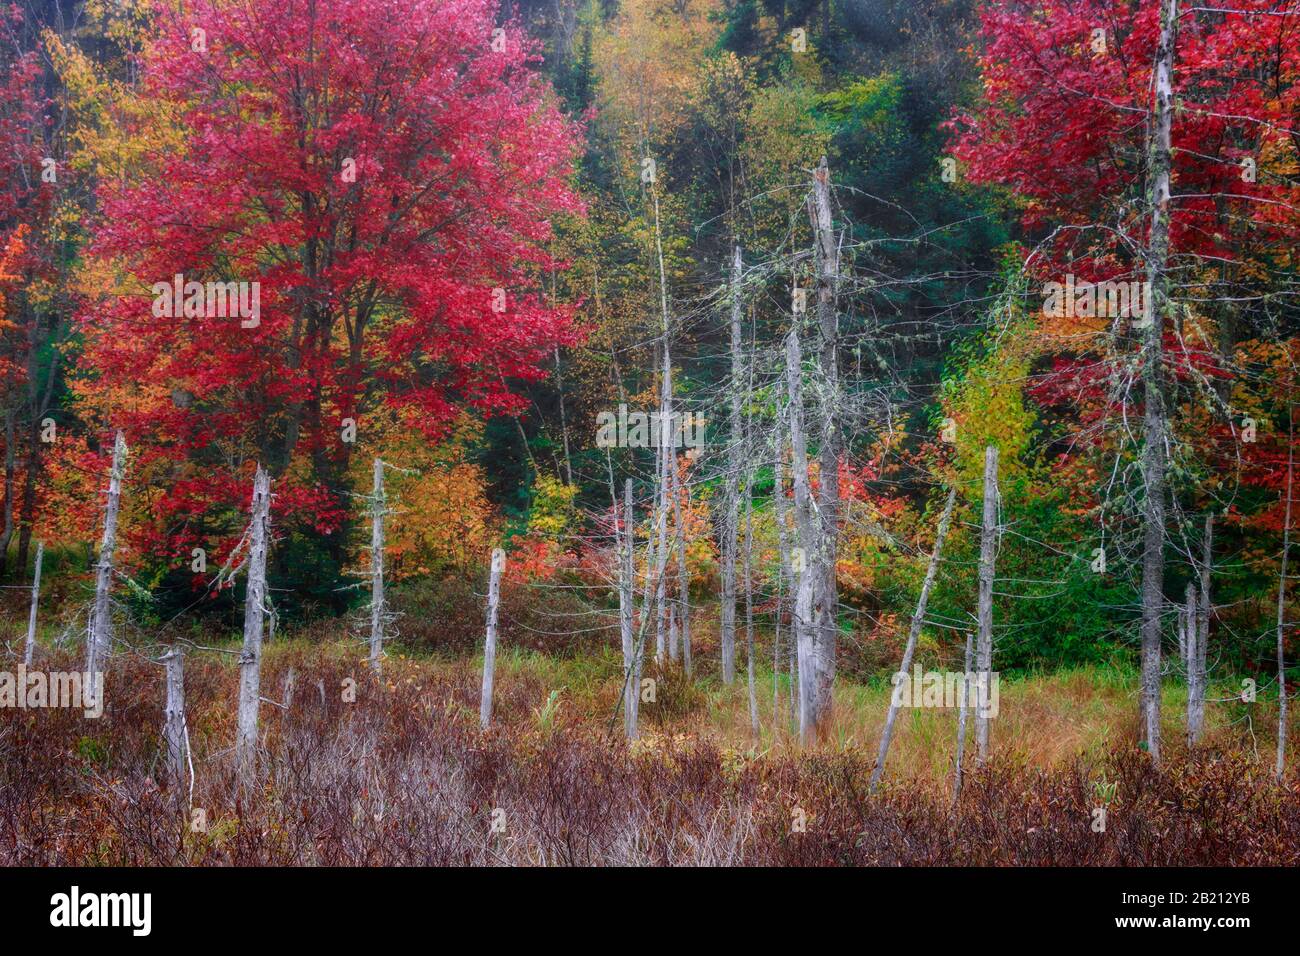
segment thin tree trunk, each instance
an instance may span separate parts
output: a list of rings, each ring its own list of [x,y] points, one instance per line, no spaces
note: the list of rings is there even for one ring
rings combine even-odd
[[[251,788],[255,780],[260,699],[260,671],[266,600],[266,570],[270,517],[270,485],[268,473],[258,464],[256,471],[252,499],[248,562],[248,581],[245,606],[244,639],[240,660],[240,688],[236,750],[236,760],[241,787]]]
[[[163,734],[166,747],[168,768],[172,785],[181,789],[184,785],[188,759],[185,717],[185,700],[183,670],[183,648],[174,644],[164,655],[166,697],[165,701]]]
[[[659,516],[657,523],[657,553],[666,558],[667,540],[667,514],[669,503],[670,468],[669,463],[672,453],[672,431],[671,360],[668,340],[666,332],[663,343],[663,366],[660,407],[660,433],[657,457],[656,509]],[[662,666],[665,659],[666,583],[664,576],[659,574],[655,583],[656,633],[656,663]]]
[[[963,689],[960,701],[954,777],[953,801],[955,805],[959,798],[962,785],[963,769],[963,759],[967,725],[968,703],[972,678],[973,634],[968,632],[966,638],[964,665]]]
[[[745,618],[747,661],[747,685],[751,732],[756,740],[760,735],[760,729],[755,682],[755,662],[753,596],[752,513],[752,473],[747,471],[745,485],[745,515],[743,572],[745,577]]]
[[[1179,607],[1176,627],[1179,650],[1179,657],[1184,669],[1190,687],[1192,676],[1189,653],[1192,646],[1189,640],[1189,631],[1188,627],[1189,619],[1194,619],[1194,615],[1189,615],[1188,610],[1195,606],[1194,593],[1195,585],[1189,581],[1187,587],[1187,599],[1184,605]]]
[[[777,526],[778,555],[777,582],[774,623],[773,670],[773,720],[774,732],[778,720],[780,692],[779,679],[781,672],[781,637],[785,599],[784,585],[789,571],[790,557],[786,521],[787,510],[785,498],[784,449],[781,422],[782,414],[778,412],[776,432],[776,452],[773,463],[774,510]]]
[[[983,486],[983,509],[979,573],[978,616],[978,666],[981,695],[980,704],[976,711],[976,729],[977,761],[982,766],[988,759],[990,722],[985,705],[990,691],[992,664],[992,637],[993,621],[992,608],[998,526],[998,447],[990,445],[986,447]]]
[[[383,652],[385,616],[384,559],[385,537],[384,521],[386,510],[383,463],[381,458],[375,457],[373,467],[372,519],[372,578],[371,627],[369,651],[369,662],[372,672],[377,675],[381,673],[381,660]]]
[[[665,476],[666,481],[665,490],[668,507],[672,508],[674,525],[672,539],[673,548],[675,549],[680,529],[681,513],[676,490],[676,453],[670,450],[665,453],[671,460],[666,461]],[[670,598],[666,598],[668,623],[667,658],[671,663],[676,663],[679,657],[678,607],[680,598]],[[665,582],[665,592],[668,584]]]
[[[840,454],[838,360],[838,316],[836,299],[839,276],[839,252],[831,215],[829,171],[824,156],[813,177],[812,221],[818,270],[817,291],[817,313],[820,342],[819,362],[821,374],[818,392],[821,416],[820,470],[817,499],[818,537],[815,562],[810,565],[814,577],[813,646],[810,695],[815,735],[820,739],[828,733],[832,716],[838,630],[838,594],[836,577],[839,521],[839,473]]]
[[[742,347],[741,316],[742,312],[741,285],[743,266],[741,246],[735,245],[733,252],[731,280],[730,341],[731,345],[730,410],[730,425],[727,470],[724,483],[724,508],[722,553],[721,644],[723,682],[729,685],[735,680],[735,661],[736,564],[739,517],[738,491],[742,456]]]
[[[36,553],[32,587],[28,627],[24,653],[24,662],[27,667],[32,667],[36,637],[41,574],[43,561],[44,548],[43,541],[38,541]]]
[[[673,455],[673,384],[670,343],[671,321],[668,302],[666,272],[663,252],[661,224],[657,185],[653,189],[654,227],[659,280],[663,350],[663,373],[661,387],[661,473],[659,491],[659,505],[658,548],[661,565],[666,557],[666,517],[668,501],[669,465]],[[666,584],[662,572],[658,576],[656,596],[657,613],[656,648],[656,661],[662,665],[664,657],[664,627]]]
[[[690,577],[686,546],[686,530],[684,524],[682,498],[690,492],[674,466],[674,488],[673,503],[677,550],[679,595],[678,602],[678,620],[680,629],[682,656],[685,672],[688,679],[693,676],[693,668],[691,638]]]
[[[485,643],[480,708],[480,727],[486,731],[491,722],[497,637],[498,612],[500,593],[500,579],[506,563],[506,556],[503,549],[497,547],[492,551],[487,606]]]
[[[786,365],[796,525],[799,548],[792,556],[792,564],[797,583],[792,621],[797,649],[799,686],[799,730],[801,744],[809,744],[815,736],[817,720],[813,670],[814,639],[813,600],[814,574],[810,563],[817,547],[817,530],[814,525],[809,487],[806,444],[804,436],[801,385],[802,361],[797,326],[787,336]]]
[[[1288,462],[1283,532],[1283,544],[1279,577],[1277,608],[1276,650],[1279,704],[1279,710],[1275,772],[1276,780],[1281,783],[1284,777],[1288,730],[1287,725],[1288,704],[1285,665],[1285,615],[1286,585],[1289,555],[1289,535],[1291,522],[1294,467],[1294,434],[1293,407],[1288,398]]]
[[[955,485],[950,489],[937,529],[934,549],[930,557],[915,612],[912,618],[900,668],[901,679],[906,680],[924,620],[930,594],[941,558],[942,550],[955,504],[957,489]],[[892,693],[876,763],[869,785],[869,792],[874,791],[882,777],[892,739],[898,708],[896,696]]]
[[[1171,170],[1171,131],[1173,112],[1173,75],[1178,24],[1178,0],[1163,0],[1160,39],[1156,57],[1151,142],[1148,162],[1151,217],[1147,262],[1150,296],[1147,305],[1150,311],[1143,341],[1142,372],[1144,399],[1144,439],[1141,462],[1144,481],[1141,646],[1142,665],[1141,701],[1144,741],[1153,762],[1160,762],[1161,622],[1164,601],[1165,479],[1168,426],[1163,387],[1163,342],[1164,318],[1168,303],[1168,276]]]
[[[623,504],[623,531],[619,543],[619,561],[620,629],[622,642],[624,671],[624,700],[625,732],[629,740],[637,737],[637,713],[639,697],[639,688],[634,678],[636,670],[634,659],[634,595],[635,573],[634,552],[635,538],[633,518],[632,479],[628,478],[625,482]]]
[[[88,637],[87,670],[92,686],[97,686],[97,677],[111,650],[112,634],[111,606],[110,601],[122,480],[127,450],[123,432],[117,431],[115,439],[103,533],[96,573],[96,588]]]

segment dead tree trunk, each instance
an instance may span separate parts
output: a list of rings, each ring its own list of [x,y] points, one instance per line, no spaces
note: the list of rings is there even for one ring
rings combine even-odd
[[[818,702],[814,698],[814,639],[813,598],[814,576],[810,561],[817,548],[817,533],[809,488],[806,443],[804,439],[801,379],[802,362],[797,325],[787,337],[786,364],[795,512],[798,545],[792,554],[792,569],[795,575],[796,587],[792,623],[797,651],[799,687],[799,730],[801,743],[808,744],[816,734]]]
[[[966,736],[968,705],[972,680],[973,634],[967,632],[964,661],[964,676],[962,684],[962,693],[959,705],[959,713],[954,775],[953,803],[956,804],[959,798],[962,785],[964,747]]]
[[[756,740],[760,734],[760,729],[755,681],[755,670],[753,568],[752,472],[747,471],[745,485],[744,563],[743,567],[745,591],[745,626],[747,657],[747,685],[751,732]]]
[[[248,579],[245,607],[244,638],[240,661],[240,688],[236,750],[236,760],[241,786],[250,787],[255,781],[260,697],[260,670],[264,622],[267,601],[266,568],[270,518],[270,484],[268,475],[259,464],[256,470],[251,509],[252,516],[249,534]]]
[[[680,529],[681,508],[677,498],[676,452],[668,452],[672,460],[668,461],[665,473],[666,483],[666,500],[673,513],[672,547],[675,551]],[[675,664],[679,658],[679,598],[667,598],[668,626],[667,659]]]
[[[779,713],[779,699],[780,695],[779,678],[781,671],[781,637],[785,600],[785,583],[788,577],[790,560],[786,520],[785,482],[782,428],[780,424],[782,414],[778,412],[776,434],[776,452],[773,463],[773,482],[774,512],[776,517],[778,552],[777,587],[774,618],[773,674],[773,723],[775,728]]]
[[[1289,558],[1289,537],[1291,521],[1294,466],[1294,435],[1293,408],[1288,401],[1288,462],[1283,531],[1283,545],[1280,566],[1277,607],[1276,652],[1279,706],[1275,776],[1280,784],[1284,777],[1288,730],[1287,725],[1288,703],[1285,670],[1285,625],[1286,584]]]
[[[666,516],[668,503],[669,469],[673,454],[673,386],[670,341],[671,323],[668,301],[666,271],[664,262],[660,213],[657,186],[653,186],[654,227],[659,279],[663,351],[663,369],[660,407],[661,411],[659,504],[658,545],[661,566],[666,556]],[[664,627],[666,584],[661,570],[658,576],[656,595],[656,661],[662,665],[664,657]]]
[[[667,514],[669,506],[670,484],[670,461],[673,455],[671,360],[667,331],[665,331],[663,345],[663,367],[661,385],[659,445],[657,452],[656,510],[659,516],[657,523],[657,553],[666,559],[667,547]],[[667,586],[665,577],[660,573],[655,583],[656,643],[655,662],[662,666],[666,655],[665,631]]]
[[[117,431],[115,439],[103,533],[96,575],[96,588],[90,623],[86,669],[92,686],[97,686],[97,677],[111,650],[112,626],[110,601],[121,489],[127,451],[123,432]]]
[[[743,266],[741,247],[737,244],[734,248],[731,277],[730,341],[731,345],[730,410],[730,425],[727,470],[724,483],[724,507],[722,552],[721,645],[723,681],[729,685],[735,680],[736,559],[739,519],[738,491],[742,454],[742,338],[741,327],[742,301],[740,291]]]
[[[793,569],[791,547],[791,530],[789,526],[790,502],[786,496],[784,461],[790,413],[787,388],[785,407],[779,412],[776,461],[774,466],[776,506],[778,525],[778,545],[780,552],[780,574],[786,584],[787,597],[783,598],[778,585],[778,625],[787,608],[790,612],[788,660],[788,707],[792,726],[796,724],[798,714],[797,701],[797,671],[798,651],[792,606],[797,586]],[[774,676],[779,670],[779,661],[774,666]]]
[[[487,604],[486,627],[480,708],[480,727],[486,731],[491,721],[497,636],[498,610],[500,594],[500,579],[506,563],[506,556],[503,549],[495,548],[492,553]]]
[[[998,447],[990,445],[986,447],[983,486],[983,506],[979,574],[978,611],[978,661],[980,704],[976,711],[976,738],[978,763],[982,766],[988,759],[990,721],[986,708],[991,682],[993,643],[993,616],[992,609],[998,527]]]
[[[166,651],[162,659],[165,669],[165,685],[166,691],[163,734],[166,747],[168,769],[172,785],[180,789],[184,786],[188,757],[183,670],[184,651],[178,644]]]
[[[937,572],[956,499],[957,489],[955,485],[950,490],[937,529],[934,549],[930,557],[915,612],[912,618],[900,668],[901,679],[907,679],[918,639],[923,625],[929,597]],[[877,760],[869,785],[869,793],[875,790],[882,776],[892,739],[898,708],[896,696],[891,693],[891,700],[882,734]]]
[[[385,618],[384,555],[385,540],[384,521],[386,510],[383,463],[381,459],[376,456],[373,467],[372,525],[372,579],[371,626],[369,650],[369,662],[372,672],[377,675],[381,672],[381,659],[383,651]]]
[[[673,505],[676,534],[678,569],[678,584],[679,592],[677,617],[680,630],[682,657],[686,677],[691,678],[693,671],[691,637],[690,578],[686,546],[686,530],[684,525],[682,499],[689,492],[675,466],[673,470],[674,482]],[[677,660],[676,653],[671,653],[672,660]],[[674,645],[669,651],[676,651]]]
[[[1173,113],[1173,74],[1178,23],[1178,0],[1163,0],[1160,38],[1156,56],[1151,140],[1148,161],[1149,176],[1148,197],[1151,208],[1151,224],[1146,260],[1150,292],[1142,352],[1142,372],[1144,408],[1144,434],[1142,468],[1144,481],[1141,646],[1141,705],[1144,741],[1153,762],[1160,763],[1161,624],[1164,601],[1164,562],[1167,417],[1163,384],[1163,322],[1168,305],[1168,266],[1170,221],[1171,129]]]
[[[619,539],[619,567],[620,628],[622,643],[624,670],[624,689],[623,698],[626,736],[631,740],[637,736],[637,713],[639,697],[639,690],[636,679],[634,635],[635,537],[633,518],[632,489],[632,479],[628,478],[625,483],[623,505],[623,532]]]
[[[828,732],[832,715],[838,629],[838,594],[836,576],[839,521],[839,467],[841,438],[839,425],[838,324],[836,297],[839,278],[839,251],[831,216],[829,172],[824,156],[814,174],[811,214],[818,271],[817,284],[817,314],[820,343],[819,363],[821,375],[818,392],[821,418],[820,469],[817,499],[818,538],[815,563],[810,563],[814,583],[812,681],[810,692],[815,735],[820,739]]]
[[[28,628],[24,652],[24,662],[27,667],[32,667],[36,638],[40,585],[43,557],[43,541],[38,541],[36,553],[30,605]]]

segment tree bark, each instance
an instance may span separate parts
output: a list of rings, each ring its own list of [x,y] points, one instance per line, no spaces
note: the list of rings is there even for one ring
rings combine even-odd
[[[741,378],[742,374],[742,337],[741,326],[742,304],[740,291],[743,265],[741,246],[735,245],[733,252],[731,280],[730,341],[731,345],[730,424],[727,471],[724,483],[724,508],[722,554],[721,645],[723,681],[730,686],[735,677],[736,566],[739,513],[738,489],[743,451]]]
[[[623,698],[626,736],[630,739],[637,737],[637,725],[639,690],[636,679],[634,633],[634,599],[635,569],[634,550],[635,540],[632,497],[632,478],[625,481],[623,504],[623,531],[619,541],[619,564],[620,628],[622,643],[624,670],[624,691]]]
[[[43,561],[44,548],[43,541],[38,541],[37,546],[31,594],[28,628],[24,652],[24,662],[27,667],[32,667],[36,637],[41,574]]]
[[[955,485],[950,489],[937,529],[934,549],[930,557],[915,612],[912,618],[900,668],[902,679],[907,679],[908,673],[923,624],[930,594],[941,558],[943,545],[948,531],[956,499],[957,489]],[[869,785],[869,792],[874,792],[882,776],[892,739],[898,709],[896,697],[892,693],[876,763]]]
[[[1144,483],[1141,642],[1141,711],[1144,740],[1152,761],[1160,763],[1161,649],[1164,573],[1166,460],[1165,447],[1169,435],[1163,383],[1163,341],[1164,319],[1169,300],[1167,271],[1169,251],[1171,173],[1171,132],[1173,112],[1173,75],[1178,24],[1178,0],[1163,0],[1160,38],[1156,56],[1151,141],[1148,163],[1151,222],[1146,261],[1150,291],[1149,310],[1142,350],[1142,375],[1144,398],[1144,440],[1141,460]]]
[[[780,423],[783,414],[779,412],[777,417],[776,436],[776,451],[773,462],[773,484],[774,512],[776,517],[778,554],[777,585],[774,618],[773,667],[773,723],[775,728],[779,713],[781,659],[780,655],[782,626],[785,604],[785,583],[788,577],[790,560],[786,520],[783,430]]]
[[[816,737],[819,714],[817,708],[820,702],[814,691],[814,639],[813,598],[814,576],[810,563],[817,548],[817,533],[809,488],[806,442],[804,437],[801,381],[802,362],[797,325],[786,339],[786,365],[793,480],[798,549],[792,556],[792,566],[795,574],[796,586],[792,623],[797,651],[799,686],[799,731],[801,743],[807,745]]]
[[[183,672],[183,651],[180,645],[173,645],[164,655],[166,696],[165,700],[163,733],[167,755],[167,763],[171,784],[179,789],[184,786],[188,759]]]
[[[503,549],[495,548],[492,553],[487,603],[486,626],[480,709],[480,727],[486,731],[491,722],[497,637],[498,611],[500,592],[500,579],[506,563],[506,556]]]
[[[839,426],[838,319],[836,299],[839,276],[839,252],[831,215],[829,170],[824,156],[813,177],[812,221],[818,270],[817,289],[817,314],[820,343],[819,361],[821,376],[818,392],[821,416],[820,472],[816,506],[819,530],[815,563],[810,564],[814,572],[813,654],[810,674],[816,737],[824,737],[829,731],[832,712],[838,629],[838,594],[836,577],[839,522],[839,471],[841,438]]]
[[[756,740],[760,737],[760,729],[755,681],[755,660],[753,598],[752,477],[752,473],[747,471],[745,483],[745,507],[744,558],[743,571],[745,579],[745,624],[747,659],[747,685],[751,732]]]
[[[683,518],[682,498],[690,492],[681,480],[678,471],[674,468],[674,486],[673,503],[677,550],[679,595],[677,616],[680,629],[682,656],[686,677],[690,679],[693,675],[691,636],[690,577],[686,546],[686,531]]]
[[[998,447],[986,446],[983,485],[983,505],[979,576],[978,609],[978,678],[981,691],[980,704],[975,713],[977,760],[981,766],[988,760],[990,720],[984,711],[991,682],[993,643],[993,617],[992,608],[997,541],[999,532],[998,517]]]
[[[123,433],[119,430],[115,436],[114,450],[111,468],[104,527],[96,573],[96,588],[88,637],[87,670],[92,686],[97,686],[97,676],[111,649],[112,635],[111,606],[110,601],[122,481],[127,450]]]
[[[252,498],[243,647],[240,658],[240,687],[236,749],[236,763],[241,787],[251,788],[255,781],[260,700],[260,670],[267,591],[266,582],[266,565],[270,519],[270,485],[268,473],[258,464],[256,471]]]

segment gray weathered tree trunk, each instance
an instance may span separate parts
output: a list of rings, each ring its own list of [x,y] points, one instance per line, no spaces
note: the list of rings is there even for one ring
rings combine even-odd
[[[948,531],[956,499],[957,489],[955,485],[950,490],[937,529],[934,548],[930,557],[915,612],[912,618],[900,668],[902,679],[908,679],[908,674],[923,625],[930,594],[941,558],[943,545]],[[898,709],[896,696],[892,694],[879,748],[877,760],[869,785],[869,792],[875,790],[883,774],[893,734]]]
[[[1148,162],[1148,199],[1152,210],[1146,261],[1150,292],[1142,355],[1142,372],[1144,408],[1144,437],[1141,463],[1144,482],[1141,642],[1141,710],[1144,741],[1153,762],[1160,762],[1161,650],[1164,573],[1166,454],[1168,423],[1163,381],[1163,329],[1169,299],[1167,270],[1169,254],[1171,167],[1171,130],[1173,114],[1173,75],[1178,24],[1178,0],[1163,0],[1160,37],[1156,55],[1152,125]]]
[[[744,562],[743,567],[745,590],[745,624],[747,659],[747,685],[751,732],[756,740],[760,735],[760,729],[755,681],[755,669],[753,567],[752,472],[747,470],[745,484]]]
[[[801,381],[802,362],[797,324],[786,339],[786,367],[796,527],[798,546],[792,554],[792,569],[795,575],[796,586],[792,622],[797,652],[799,688],[799,731],[801,743],[808,744],[815,738],[818,716],[814,690],[814,637],[813,600],[814,574],[810,564],[817,549],[818,530],[815,525],[809,488],[806,442],[804,437]]]
[[[373,467],[372,518],[372,581],[371,622],[369,652],[369,664],[374,674],[378,675],[381,670],[381,660],[383,652],[385,617],[384,558],[385,538],[384,523],[386,508],[383,462],[376,456]]]
[[[663,366],[661,382],[659,446],[657,452],[656,509],[659,517],[656,524],[657,542],[657,553],[667,559],[667,515],[669,507],[673,434],[672,421],[672,374],[670,350],[666,331],[663,342]],[[667,605],[667,581],[661,573],[655,580],[656,649],[655,662],[662,666],[666,656],[665,628]]]
[[[779,714],[782,622],[785,606],[785,584],[788,577],[790,559],[786,520],[787,510],[785,498],[784,450],[781,422],[784,413],[778,412],[775,443],[776,451],[773,462],[773,492],[777,531],[778,562],[773,651],[773,723],[775,728]]]
[[[676,535],[679,592],[677,617],[681,640],[682,658],[687,679],[693,676],[691,637],[690,578],[686,546],[686,531],[683,518],[682,497],[689,492],[684,488],[675,467],[673,473],[673,506]],[[673,652],[671,656],[674,661],[678,658]],[[669,650],[675,651],[675,645]]]
[[[633,522],[632,479],[628,478],[625,482],[623,504],[623,532],[619,539],[619,574],[620,624],[624,670],[624,688],[623,699],[626,736],[631,740],[637,736],[637,715],[639,696],[639,688],[636,680],[634,619],[635,611],[634,601],[635,569],[635,527]]]
[[[484,655],[480,708],[480,723],[482,729],[487,729],[491,722],[497,637],[498,613],[500,594],[500,579],[505,567],[506,557],[504,549],[496,548],[492,551],[487,604]]]
[[[24,652],[24,662],[27,667],[32,666],[36,639],[40,586],[44,550],[43,541],[38,541],[36,550],[29,616],[29,620]]]
[[[979,575],[978,606],[978,678],[981,691],[980,704],[975,713],[977,760],[981,767],[988,759],[990,722],[985,706],[990,692],[993,648],[993,615],[992,610],[998,528],[998,447],[986,446],[983,485],[983,504]]]
[[[671,332],[671,320],[667,292],[667,282],[663,251],[658,189],[656,184],[653,189],[654,228],[658,269],[661,312],[661,328],[663,347],[663,371],[661,385],[660,475],[658,493],[660,519],[658,523],[658,552],[661,565],[666,557],[666,519],[670,479],[668,474],[673,456],[673,383],[670,342]],[[666,584],[661,568],[656,585],[656,661],[662,665],[665,650],[664,635]]]
[[[810,672],[813,727],[815,736],[822,739],[830,729],[838,636],[838,593],[836,576],[839,523],[839,471],[841,436],[839,426],[838,314],[836,301],[839,278],[839,248],[832,221],[829,173],[825,156],[814,173],[811,212],[817,268],[817,324],[820,337],[818,394],[821,420],[820,469],[816,507],[819,530],[815,561],[810,562],[814,585],[813,604],[813,652]]]
[[[122,480],[124,472],[127,449],[123,433],[118,430],[115,439],[103,533],[96,573],[96,587],[88,637],[87,670],[92,687],[97,686],[96,676],[100,671],[110,652],[112,642],[111,593]]]
[[[743,453],[742,418],[742,339],[741,324],[742,308],[741,285],[743,265],[741,246],[735,245],[733,252],[731,279],[730,341],[731,356],[729,440],[726,473],[724,483],[724,506],[722,551],[721,644],[723,682],[729,685],[734,682],[735,672],[736,563],[739,522],[739,484]]]
[[[240,656],[240,688],[236,748],[236,763],[241,786],[252,787],[256,776],[260,698],[260,669],[267,598],[266,569],[270,519],[270,483],[268,474],[259,464],[256,470],[251,509],[243,649]]]
[[[165,687],[166,691],[163,734],[166,747],[168,769],[172,785],[180,788],[184,786],[188,758],[183,670],[184,656],[182,646],[174,645],[167,650],[162,659],[165,669]]]

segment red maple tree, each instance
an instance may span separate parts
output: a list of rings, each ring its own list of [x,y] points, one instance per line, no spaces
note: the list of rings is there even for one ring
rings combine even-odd
[[[399,410],[410,427],[437,439],[460,408],[509,413],[521,405],[507,383],[536,378],[555,345],[572,342],[571,309],[551,305],[540,293],[539,275],[558,266],[547,252],[553,216],[582,212],[568,179],[580,130],[560,113],[536,66],[535,46],[514,26],[496,27],[497,0],[186,0],[154,9],[159,36],[141,58],[141,93],[177,126],[180,148],[163,144],[125,181],[102,184],[91,253],[126,270],[127,290],[85,304],[85,364],[100,395],[130,395],[110,411],[113,426],[125,428],[138,462],[169,475],[153,502],[155,543],[182,544],[191,518],[248,499],[247,474],[257,459],[277,476],[277,510],[307,511],[326,534],[339,526],[350,441],[348,418],[364,438],[367,412],[384,403]],[[192,310],[165,301],[177,275],[182,283],[245,283],[243,302],[259,307],[233,316],[212,296],[195,298]]]

